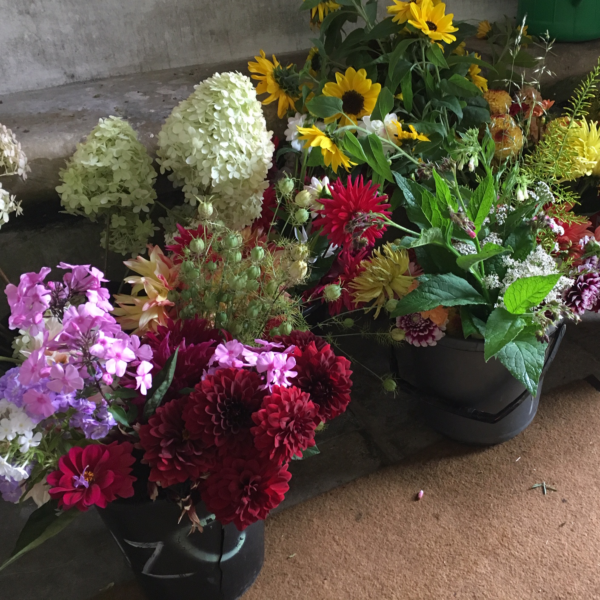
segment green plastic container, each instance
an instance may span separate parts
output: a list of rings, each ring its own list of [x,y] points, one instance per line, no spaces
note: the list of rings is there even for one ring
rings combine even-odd
[[[548,30],[551,37],[563,42],[579,42],[600,39],[600,0],[519,0],[519,17],[520,21],[526,14],[529,34],[542,35]]]

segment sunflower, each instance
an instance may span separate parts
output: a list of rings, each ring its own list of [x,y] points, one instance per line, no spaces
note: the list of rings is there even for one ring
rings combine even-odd
[[[349,66],[345,74],[336,73],[337,83],[329,82],[323,87],[323,95],[342,99],[344,116],[340,113],[324,120],[328,123],[341,119],[341,126],[355,124],[364,116],[372,114],[382,87],[379,83],[374,83],[368,78],[365,68],[358,71]]]
[[[381,310],[389,300],[402,298],[411,290],[414,280],[409,271],[409,257],[406,250],[395,250],[388,242],[381,248],[374,250],[372,257],[360,264],[365,269],[349,284],[353,291],[355,305],[374,302],[372,308],[376,308],[375,319],[379,316]]]
[[[481,76],[481,69],[478,64],[474,63],[469,66],[469,76],[474,84],[483,92],[488,92],[488,80]],[[475,53],[475,58],[480,60],[481,58],[480,54]]]
[[[492,26],[490,22],[486,20],[479,22],[478,30],[476,36],[479,39],[487,39],[492,31]]]
[[[494,156],[499,160],[503,160],[517,155],[523,147],[524,143],[524,137],[522,131],[511,116],[507,115],[496,115],[491,117],[490,128],[490,132],[495,144],[496,148]]]
[[[456,37],[450,34],[457,32],[459,29],[452,25],[453,14],[445,14],[446,5],[443,2],[436,5],[430,0],[422,0],[421,4],[414,3],[410,3],[411,19],[407,20],[409,24],[420,30],[431,39],[435,41],[442,41],[449,44],[456,41]]]
[[[407,1],[399,0],[393,0],[395,5],[387,7],[387,12],[394,16],[392,20],[397,23],[400,24],[406,23],[411,16],[410,8],[411,4],[421,5],[424,0],[411,0]],[[436,6],[441,3],[442,0],[433,0],[433,5]]]
[[[396,120],[391,124],[396,127],[397,133],[394,134],[394,140],[398,145],[402,145],[404,140],[418,141],[429,142],[430,140],[426,135],[418,133],[413,125],[408,125],[409,131],[403,130],[403,124]]]
[[[299,96],[298,92],[299,84],[298,76],[293,71],[293,66],[291,65],[286,68],[282,67],[274,55],[272,62],[266,58],[264,51],[260,50],[260,56],[255,56],[256,62],[248,62],[248,70],[253,73],[252,78],[259,81],[256,90],[258,95],[267,93],[270,96],[261,102],[265,105],[271,104],[273,102],[278,101],[278,118],[283,119],[289,109],[295,110],[295,101]]]
[[[341,165],[347,170],[350,170],[351,166],[355,164],[351,162],[349,158],[343,153],[330,136],[313,125],[307,128],[298,127],[298,132],[301,134],[298,139],[306,142],[304,148],[315,147],[319,147],[322,153],[325,165],[332,168],[335,174]]]
[[[328,14],[333,12],[341,8],[341,5],[334,1],[330,0],[326,0],[321,2],[315,6],[311,10],[311,21],[320,25]]]

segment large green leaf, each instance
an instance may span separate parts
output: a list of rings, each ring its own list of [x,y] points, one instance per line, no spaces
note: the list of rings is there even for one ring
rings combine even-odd
[[[496,356],[496,357],[511,373],[515,378],[525,385],[529,392],[533,395],[537,395],[539,381],[544,367],[546,346],[537,340],[535,336],[531,334],[522,334],[505,346]]]
[[[382,143],[379,137],[375,134],[368,135],[368,145],[366,145],[364,149],[369,163],[373,170],[386,180],[390,182],[395,181],[387,158],[384,153]]]
[[[410,249],[433,244],[446,247],[446,237],[440,228],[434,227],[436,228],[425,229],[418,238],[407,236],[402,239],[399,247],[406,249]]]
[[[477,325],[477,320],[472,314],[468,306],[460,306],[460,315],[464,338],[466,339],[470,337],[480,338],[483,335]]]
[[[168,359],[163,368],[153,379],[153,386],[148,393],[148,398],[144,407],[143,415],[147,421],[155,412],[172,383],[176,368],[179,347],[177,348],[172,356]]]
[[[0,572],[13,563],[22,556],[57,534],[70,524],[75,518],[81,514],[81,511],[74,509],[66,511],[58,511],[57,501],[51,500],[40,507],[31,514],[20,534],[14,549],[9,559],[0,566]]]
[[[328,118],[340,113],[343,111],[343,101],[339,98],[324,96],[319,96],[307,103],[307,108],[312,115],[318,118]]]
[[[528,310],[537,306],[543,301],[557,284],[561,276],[560,274],[544,276],[536,276],[519,279],[509,286],[504,295],[504,304],[509,312],[515,314],[523,314]]]
[[[441,49],[436,45],[438,44],[432,43],[427,50],[426,55],[429,61],[435,65],[440,68],[445,69],[449,68],[448,64]]]
[[[401,174],[394,171],[393,175],[399,188],[403,195],[404,199],[404,205],[407,212],[408,218],[422,229],[430,228],[431,224],[426,217],[421,207],[421,201],[422,187],[412,180],[404,178]]]
[[[412,77],[412,73],[410,70],[403,78],[401,81],[401,89],[404,106],[407,112],[411,113],[413,109],[413,96]]]
[[[431,310],[441,305],[447,307],[478,304],[486,304],[485,299],[464,279],[453,274],[440,274],[438,275],[424,275],[419,278],[419,287],[400,300],[392,316],[396,317]]]
[[[343,148],[346,153],[358,164],[368,163],[368,159],[361,144],[353,133],[349,131],[347,131],[344,136],[343,141]]]
[[[447,183],[434,169],[433,173],[433,177],[435,181],[436,191],[436,196],[440,209],[446,213],[447,207],[451,207],[455,212],[458,210],[458,204],[457,200],[453,196]]]
[[[490,173],[480,184],[473,194],[470,201],[467,209],[469,218],[473,221],[477,233],[480,231],[484,221],[488,216],[497,197],[494,178]]]
[[[492,312],[489,318],[486,326],[484,359],[488,361],[502,350],[505,346],[511,342],[521,333],[528,323],[527,319],[521,316],[511,314],[503,308],[499,307]]]
[[[498,255],[512,251],[510,248],[505,248],[496,244],[488,243],[482,249],[480,253],[467,255],[457,258],[457,263],[459,267],[467,271],[469,271],[477,264]]]
[[[463,98],[467,98],[481,96],[481,90],[475,85],[463,76],[454,73],[448,80],[442,80],[441,85],[442,90],[449,94],[449,95],[456,96]]]
[[[394,104],[394,96],[390,90],[384,87],[381,91],[378,97],[376,105],[371,116],[372,120],[379,120],[383,121],[386,115],[388,115],[393,110]]]

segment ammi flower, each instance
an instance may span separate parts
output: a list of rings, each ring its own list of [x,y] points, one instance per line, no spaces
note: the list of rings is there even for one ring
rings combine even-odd
[[[431,39],[435,41],[442,41],[449,44],[456,41],[456,37],[452,34],[459,30],[452,25],[453,14],[445,14],[446,5],[443,2],[436,5],[430,0],[423,0],[420,4],[414,3],[410,3],[411,18],[408,21],[409,24],[420,30]]]
[[[409,0],[405,1],[401,0],[394,0],[394,5],[386,7],[388,14],[394,15],[392,20],[396,23],[403,24],[407,22],[411,17],[411,9],[410,11],[411,4],[421,5],[424,0]],[[436,6],[441,3],[441,0],[433,0],[433,5]]]
[[[415,279],[410,274],[409,267],[410,263],[408,254],[406,250],[396,250],[388,243],[381,248],[374,250],[372,257],[362,263],[364,270],[349,285],[354,291],[354,300],[355,304],[374,302],[372,307],[376,308],[375,319],[379,316],[381,310],[389,300],[402,298],[411,291]]]
[[[255,57],[256,62],[248,62],[248,70],[253,73],[252,78],[259,82],[256,88],[257,94],[270,94],[262,103],[265,105],[278,101],[278,118],[283,119],[289,109],[295,110],[295,101],[299,96],[298,82],[297,77],[292,71],[291,65],[286,68],[282,67],[274,55],[272,61],[266,58],[265,52],[261,50],[260,55]]]
[[[472,82],[483,92],[488,92],[488,83],[487,79],[481,76],[481,69],[478,64],[474,63],[469,66],[469,76]],[[481,56],[476,53],[474,58],[481,60]]]
[[[299,139],[307,142],[303,148],[315,147],[319,147],[322,153],[325,165],[332,168],[335,173],[342,165],[346,170],[350,170],[351,166],[354,165],[350,160],[340,149],[330,136],[313,125],[309,128],[297,127],[300,134]]]
[[[341,118],[341,126],[354,124],[364,116],[369,115],[373,112],[381,89],[381,84],[372,82],[367,76],[365,68],[358,71],[349,66],[345,74],[336,73],[337,83],[330,82],[323,87],[323,95],[342,99],[344,116],[340,113],[325,120],[326,123],[336,121]]]

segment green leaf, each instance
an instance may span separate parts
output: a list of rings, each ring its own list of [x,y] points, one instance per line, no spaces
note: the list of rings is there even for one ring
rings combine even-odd
[[[115,390],[111,390],[108,396],[111,398],[129,399],[136,398],[140,395],[140,391],[124,388]]]
[[[447,182],[439,175],[435,169],[433,171],[433,177],[435,181],[436,191],[436,196],[440,209],[445,209],[449,207],[456,211],[458,210],[458,201],[453,197]]]
[[[108,410],[113,416],[117,423],[126,427],[129,427],[130,422],[128,417],[128,413],[123,409],[125,408],[115,405],[111,405]]]
[[[296,455],[292,457],[292,460],[303,460],[320,454],[320,450],[318,448],[316,444],[315,445],[309,448],[308,448],[301,453],[301,455]]]
[[[496,244],[488,243],[482,249],[481,253],[467,255],[457,258],[457,263],[460,268],[469,271],[477,264],[498,255],[512,251],[512,248],[505,248]]]
[[[393,16],[385,19],[379,23],[367,34],[366,39],[371,40],[381,40],[390,36],[398,33],[399,29],[399,25],[393,22]]]
[[[463,76],[454,73],[448,80],[442,80],[440,85],[443,91],[452,96],[457,96],[463,98],[467,98],[481,96],[482,93],[479,88]]]
[[[426,55],[429,61],[441,69],[445,69],[449,68],[448,62],[446,60],[443,53],[437,44],[433,43],[429,47],[426,52]]]
[[[430,191],[423,187],[421,193],[421,208],[425,216],[433,227],[437,227],[442,228],[450,220],[443,216],[437,199]]]
[[[528,334],[522,334],[507,345],[496,355],[496,359],[500,361],[510,372],[516,379],[525,385],[528,390],[533,396],[537,395],[539,381],[544,367],[546,346],[537,340],[534,335]]]
[[[528,310],[537,306],[543,301],[557,284],[561,276],[560,274],[528,277],[519,279],[509,286],[504,295],[504,304],[509,312],[515,314],[522,314]]]
[[[314,148],[309,154],[307,162],[307,166],[312,167],[324,167],[324,162],[323,154],[320,148]]]
[[[481,337],[480,331],[476,324],[473,316],[471,312],[467,306],[461,306],[460,309],[461,322],[464,336],[466,340],[470,337]]]
[[[389,56],[389,72],[393,73],[399,60],[402,58],[411,44],[416,42],[419,40],[416,38],[409,38],[401,41],[392,52]]]
[[[481,230],[484,221],[488,216],[497,197],[494,178],[491,174],[488,174],[485,180],[483,180],[473,194],[468,207],[468,216],[473,222],[477,233]]]
[[[452,96],[446,96],[443,100],[435,99],[432,101],[432,105],[437,108],[445,107],[456,115],[461,120],[463,116],[463,110],[461,106],[460,102],[456,97]]]
[[[424,275],[419,278],[419,287],[400,300],[392,316],[396,317],[431,310],[441,305],[447,307],[478,304],[486,304],[485,299],[464,279],[453,274],[440,274],[438,275]]]
[[[386,88],[383,88],[380,93],[375,107],[371,116],[371,120],[378,120],[383,121],[386,115],[390,113],[393,109],[394,105],[394,97],[390,90]]]
[[[393,174],[397,184],[404,197],[404,206],[406,209],[408,218],[422,229],[426,229],[430,227],[431,223],[427,220],[421,207],[421,202],[422,186],[411,180],[404,178],[401,174],[394,171]]]
[[[307,103],[307,108],[312,115],[318,118],[326,118],[331,117],[340,113],[343,111],[343,101],[339,98],[324,96],[319,96]]]
[[[303,0],[301,5],[299,9],[301,11],[306,11],[318,6],[322,0]]]
[[[504,309],[499,307],[494,310],[490,316],[486,326],[484,355],[486,362],[492,358],[520,334],[528,323],[524,317],[517,315],[513,315]]]
[[[0,566],[0,572],[13,563],[19,558],[31,550],[37,547],[47,540],[56,535],[72,522],[76,517],[82,514],[80,510],[73,509],[66,511],[58,511],[57,500],[51,500],[40,507],[31,514],[20,534],[14,549],[9,559]]]
[[[356,137],[352,132],[348,131],[344,134],[343,143],[343,150],[358,164],[363,164],[368,162],[368,159],[364,151],[362,146]]]
[[[432,244],[438,245],[446,247],[446,237],[440,228],[435,227],[433,228],[427,229],[422,232],[419,238],[416,238],[408,236],[404,237],[399,245],[399,248],[410,249]]]
[[[412,71],[409,71],[403,78],[401,82],[401,87],[403,102],[405,108],[408,113],[411,113],[413,109],[413,99],[412,76]]]
[[[388,160],[384,153],[382,143],[379,137],[375,134],[368,135],[368,146],[364,147],[369,164],[375,172],[376,172],[389,182],[393,182],[394,180]]]
[[[173,380],[177,363],[178,352],[179,348],[177,348],[172,356],[168,359],[163,368],[153,379],[153,387],[148,393],[148,398],[144,407],[143,415],[147,421],[155,412],[169,388]]]
[[[447,58],[447,62],[449,66],[453,66],[461,63],[476,64],[492,71],[495,71],[494,67],[491,64],[479,59],[472,55],[466,56],[452,55]]]

